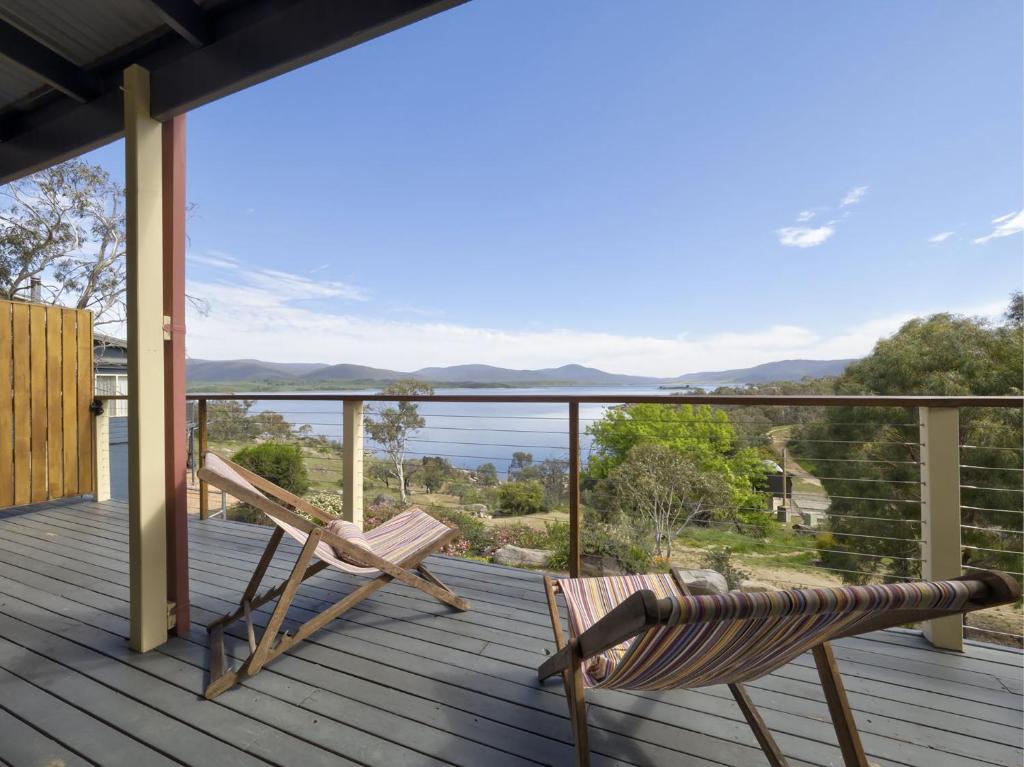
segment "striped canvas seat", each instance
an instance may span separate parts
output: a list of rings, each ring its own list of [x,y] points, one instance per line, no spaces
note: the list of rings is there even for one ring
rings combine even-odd
[[[978,581],[942,581],[790,590],[760,593],[731,592],[724,595],[682,596],[668,574],[596,578],[566,579],[558,581],[567,603],[573,634],[578,636],[637,590],[652,589],[657,597],[672,597],[672,614],[662,625],[658,625],[584,663],[581,674],[587,687],[647,690],[665,690],[750,681],[780,668],[798,656],[835,637],[856,633],[882,612],[933,610],[960,611],[986,587]]]
[[[436,543],[450,533],[451,528],[417,508],[413,508],[399,514],[376,528],[360,536],[374,554],[395,564],[399,564],[414,551]],[[342,559],[327,542],[321,541],[317,546],[314,553],[317,558],[344,572],[365,576],[377,576],[380,570]],[[262,496],[267,497],[219,456],[211,453],[206,456],[205,466],[210,470]],[[309,534],[281,518],[266,515],[288,535],[300,544],[305,544]],[[352,541],[359,545],[360,541]]]

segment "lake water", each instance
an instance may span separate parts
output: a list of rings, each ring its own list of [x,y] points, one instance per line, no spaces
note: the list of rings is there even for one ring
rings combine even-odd
[[[505,476],[514,451],[530,452],[536,462],[546,459],[568,460],[568,405],[556,403],[419,403],[419,410],[427,425],[411,436],[408,443],[408,457],[445,456],[453,465],[465,468],[475,468],[482,463],[491,462]],[[435,393],[472,396],[485,394],[517,396],[533,394],[556,395],[608,395],[609,404],[580,404],[581,456],[585,463],[591,442],[584,431],[623,395],[664,395],[672,392],[654,387],[610,386],[606,387],[550,387],[503,389],[457,388],[435,389]],[[342,403],[315,401],[257,401],[250,412],[277,411],[295,428],[308,423],[314,433],[338,441],[342,434]],[[367,403],[366,419],[372,418],[374,410],[387,405],[383,403]],[[365,445],[369,450],[376,447],[367,437]],[[360,392],[334,392],[349,395]]]

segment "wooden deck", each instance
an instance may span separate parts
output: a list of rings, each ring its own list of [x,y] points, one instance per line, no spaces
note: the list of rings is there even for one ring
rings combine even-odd
[[[238,688],[211,702],[203,700],[206,635],[201,626],[146,656],[128,651],[127,510],[122,502],[41,505],[0,514],[0,762],[11,765],[160,764],[398,765],[484,765],[570,764],[571,736],[560,683],[537,684],[535,670],[552,646],[540,579],[530,572],[435,557],[433,570],[473,602],[472,611],[457,615],[414,589],[391,585]],[[935,651],[910,632],[889,631],[838,642],[835,647],[868,754],[880,765],[1020,765],[1022,761],[1022,654],[973,644],[964,655]],[[595,765],[764,765],[764,760],[731,697],[723,687],[661,695],[600,692],[591,696],[591,737]],[[748,687],[793,765],[836,765],[840,758],[810,658],[806,657]],[[190,525],[194,621],[201,623],[234,606],[270,531],[265,528],[215,521]],[[314,610],[353,588],[355,579],[325,572],[301,588],[298,606]],[[244,656],[240,633],[229,639],[229,652]],[[282,578],[286,562],[279,557],[270,575]]]

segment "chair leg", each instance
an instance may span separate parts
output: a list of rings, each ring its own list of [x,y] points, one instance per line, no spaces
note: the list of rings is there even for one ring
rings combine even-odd
[[[828,643],[822,643],[812,651],[844,761],[845,767],[869,767],[845,690],[832,650]]]
[[[577,767],[590,767],[590,758],[588,725],[584,686],[583,685],[579,659],[574,657],[569,669],[566,673],[567,678],[566,686],[570,693],[570,698],[569,702],[575,741]]]
[[[266,548],[260,559],[241,600],[242,604],[251,601],[255,595],[283,536],[283,529],[276,526]]]
[[[257,673],[267,660],[267,656],[272,647],[279,629],[285,618],[299,586],[304,579],[310,561],[320,540],[319,531],[314,530],[308,537],[294,566],[256,648],[245,667],[246,673],[251,676]]]
[[[561,673],[574,736],[577,767],[589,767],[590,761],[588,738],[588,729],[584,688],[580,674],[578,661],[574,658],[567,670]],[[555,585],[552,579],[545,575],[544,583],[556,647],[560,651],[565,645],[565,638],[562,631],[561,621],[555,596]]]
[[[756,708],[750,699],[745,689],[739,684],[729,684],[728,686],[751,728],[771,767],[787,767],[788,763]]]

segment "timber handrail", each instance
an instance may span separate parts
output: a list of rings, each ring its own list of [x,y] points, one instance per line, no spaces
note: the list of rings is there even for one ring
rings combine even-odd
[[[979,407],[1024,408],[1024,396],[854,395],[722,395],[708,394],[620,395],[506,394],[460,395],[449,394],[389,395],[377,393],[244,392],[204,393],[186,393],[186,399],[193,401],[224,400],[305,401],[419,402],[462,403],[646,404],[677,404],[810,406],[827,407],[945,407],[956,408]],[[127,399],[127,395],[96,395],[99,400]]]

